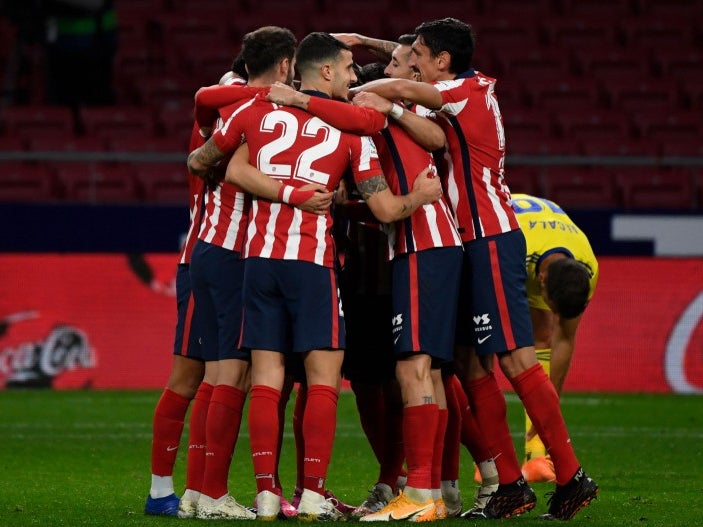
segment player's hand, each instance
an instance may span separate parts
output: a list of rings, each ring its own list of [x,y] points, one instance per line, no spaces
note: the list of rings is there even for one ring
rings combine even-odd
[[[349,46],[353,46],[362,45],[362,41],[361,36],[357,33],[331,33],[332,36]]]
[[[332,203],[334,197],[334,193],[329,191],[325,186],[314,183],[310,183],[299,188],[300,191],[314,190],[315,192],[312,197],[298,206],[302,210],[319,215],[325,215],[328,211]]]
[[[206,186],[210,191],[215,191],[224,178],[221,170],[217,170],[213,167],[206,170],[202,176],[201,176]]]
[[[364,92],[362,91],[353,96],[352,103],[358,106],[375,109],[377,111],[386,115],[390,112],[393,106],[392,102],[377,94],[370,92]]]
[[[442,195],[442,190],[440,180],[434,173],[431,167],[427,167],[421,172],[417,176],[413,185],[413,191],[419,195],[423,204],[430,204],[440,199]]]
[[[290,86],[280,82],[273,83],[266,95],[266,99],[276,104],[287,106],[294,106],[300,103],[300,93]]]

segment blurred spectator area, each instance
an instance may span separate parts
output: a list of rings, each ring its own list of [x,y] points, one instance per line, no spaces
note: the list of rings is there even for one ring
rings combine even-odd
[[[0,14],[0,201],[185,202],[187,195],[185,160],[192,119],[193,94],[198,87],[215,83],[230,66],[245,33],[266,24],[288,26],[300,39],[311,30],[357,32],[392,40],[426,20],[451,15],[473,24],[478,40],[473,62],[479,71],[498,79],[496,89],[504,119],[507,145],[506,179],[512,191],[543,195],[567,207],[703,211],[703,3],[699,0],[480,0],[419,1],[359,0],[349,4],[331,0],[254,0],[223,2],[216,0],[115,0],[120,42],[114,64],[116,106],[71,108],[47,106],[39,22]],[[356,49],[359,63],[373,60],[369,54]]]

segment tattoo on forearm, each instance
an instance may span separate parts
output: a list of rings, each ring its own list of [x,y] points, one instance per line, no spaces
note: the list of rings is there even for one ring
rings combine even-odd
[[[380,175],[369,178],[364,181],[357,184],[357,188],[361,194],[364,200],[367,200],[370,196],[374,194],[382,191],[388,188],[388,185],[386,181],[384,176]]]
[[[209,167],[215,166],[225,155],[219,150],[214,141],[209,140],[200,148],[200,152],[198,156],[198,160],[200,163]]]

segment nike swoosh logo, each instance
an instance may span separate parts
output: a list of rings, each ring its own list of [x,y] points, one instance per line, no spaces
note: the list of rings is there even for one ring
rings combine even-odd
[[[170,452],[178,449],[180,447],[176,446],[174,447],[168,447],[166,448],[167,452]]]
[[[407,514],[402,515],[398,518],[394,513],[396,511],[392,511],[389,516],[395,520],[401,520],[420,516],[426,512],[435,505],[432,503],[426,505],[426,506],[419,510],[415,510]]]
[[[394,340],[394,344],[396,344],[400,337],[400,335],[399,335],[395,337]]]
[[[478,338],[477,342],[479,343],[477,344],[481,344],[487,340],[492,336],[490,334],[486,336],[481,338]]]

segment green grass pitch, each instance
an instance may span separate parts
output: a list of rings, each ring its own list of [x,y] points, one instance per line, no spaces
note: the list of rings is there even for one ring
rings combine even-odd
[[[150,481],[151,415],[160,393],[153,391],[0,391],[0,527],[31,526],[158,526],[181,524],[204,524],[201,520],[147,517],[142,512]],[[599,498],[575,517],[573,525],[670,527],[703,525],[703,397],[691,396],[655,395],[571,394],[563,395],[563,409],[578,456],[588,472],[601,486]],[[336,442],[327,486],[348,503],[357,504],[364,499],[377,474],[377,466],[361,430],[351,393],[341,394]],[[255,495],[245,418],[230,472],[230,491],[241,503],[250,504]],[[287,428],[280,474],[288,497],[293,489],[295,466],[292,433]],[[537,483],[538,505],[533,512],[520,517],[499,521],[501,525],[545,525],[536,517],[547,509],[545,494],[553,486]],[[470,457],[463,450],[460,485],[467,509],[475,488]],[[522,416],[518,401],[511,393],[507,396],[511,431],[521,453]],[[185,448],[180,449],[175,476],[176,489],[181,492],[184,482]],[[482,523],[456,519],[444,521],[447,527]]]

